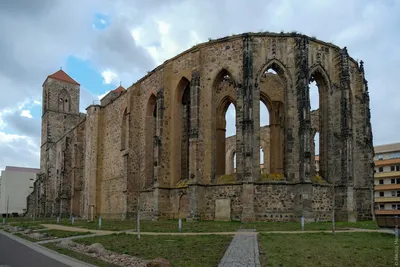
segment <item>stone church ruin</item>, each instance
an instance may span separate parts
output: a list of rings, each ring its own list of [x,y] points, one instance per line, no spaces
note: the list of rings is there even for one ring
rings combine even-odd
[[[190,220],[292,221],[303,215],[306,221],[329,221],[334,207],[337,220],[353,221],[371,218],[371,197],[373,185],[373,151],[368,88],[362,61],[358,62],[349,56],[347,49],[299,34],[246,33],[209,41],[195,46],[160,65],[127,89],[121,86],[104,96],[100,104],[93,104],[86,108],[86,115],[79,112],[80,85],[61,70],[47,77],[43,85],[43,105],[40,173],[28,201],[28,213],[38,216],[77,216],[90,219],[97,217],[122,219],[135,217],[140,199],[141,218],[156,220],[181,217]],[[234,105],[236,113],[236,135],[226,138],[226,113],[229,105]],[[318,85],[319,108],[311,111],[309,85],[314,81]],[[269,125],[260,128],[260,103],[268,107]],[[319,132],[319,171],[316,171],[314,135]],[[264,157],[264,164],[260,166],[260,146]],[[330,192],[334,181],[335,200]]]

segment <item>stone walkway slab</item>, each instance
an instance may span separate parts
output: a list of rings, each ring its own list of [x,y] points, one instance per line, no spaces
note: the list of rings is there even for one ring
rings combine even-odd
[[[257,233],[253,230],[249,229],[248,232],[243,229],[235,235],[224,256],[218,266],[219,267],[260,267],[259,253],[257,237]]]

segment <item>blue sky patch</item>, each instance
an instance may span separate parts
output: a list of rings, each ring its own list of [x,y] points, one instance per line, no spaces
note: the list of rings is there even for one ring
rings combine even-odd
[[[110,22],[110,17],[104,14],[98,13],[96,13],[94,17],[94,19],[93,24],[96,29],[103,30],[109,26]]]
[[[100,95],[104,93],[109,90],[115,89],[117,87],[113,84],[103,84],[103,78],[100,72],[91,65],[90,61],[86,61],[76,57],[71,56],[67,59],[65,71],[74,79],[81,84],[81,88],[83,87],[87,89],[91,92],[96,95]]]

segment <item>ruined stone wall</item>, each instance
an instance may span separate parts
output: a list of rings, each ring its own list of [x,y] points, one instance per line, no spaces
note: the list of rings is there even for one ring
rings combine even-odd
[[[99,207],[96,202],[97,184],[97,172],[98,168],[97,164],[98,158],[98,145],[99,123],[99,119],[101,111],[100,106],[96,105],[92,105],[87,108],[87,116],[85,128],[85,138],[86,142],[84,144],[85,157],[84,164],[84,188],[82,197],[83,207],[83,217],[89,219],[93,218],[94,214],[98,214],[97,210]]]
[[[367,218],[370,211],[366,204],[372,181],[372,141],[368,92],[362,66],[349,57],[346,49],[298,34],[251,33],[224,38],[199,45],[165,62],[129,88],[121,96],[103,99],[102,105],[88,106],[85,124],[54,147],[42,140],[58,138],[79,123],[79,87],[70,87],[71,113],[47,112],[42,124],[42,137],[41,166],[46,174],[47,201],[56,201],[57,170],[64,168],[57,156],[60,151],[67,151],[62,160],[69,185],[72,199],[77,194],[81,200],[80,213],[87,217],[103,214],[134,214],[137,209],[138,187],[143,191],[141,207],[147,217],[158,218],[178,218],[182,210],[192,219],[213,219],[215,215],[215,198],[232,198],[232,218],[244,220],[290,220],[302,213],[309,220],[324,220],[328,218],[329,204],[326,187],[312,184],[315,175],[313,134],[318,130],[320,134],[320,173],[325,182],[335,182],[337,192],[335,209],[344,219]],[[182,96],[185,88],[190,88],[190,93],[189,172],[182,175]],[[225,110],[231,102],[236,106],[236,137],[225,140]],[[309,83],[314,80],[318,84],[320,95],[320,110],[310,112]],[[53,108],[55,94],[48,94],[50,84],[56,93],[65,88],[49,79],[44,89],[45,107]],[[260,100],[267,106],[270,114],[268,127],[259,128]],[[229,172],[232,152],[236,152],[237,175],[224,177],[223,172]],[[264,150],[265,164],[263,174],[260,170],[260,145]],[[220,183],[222,178],[232,178],[231,185]],[[280,179],[278,184],[270,183],[275,177]],[[48,211],[54,212],[54,202]],[[81,166],[75,162],[81,158]]]
[[[216,163],[216,110],[219,104],[216,100],[217,96],[216,88],[213,88],[217,78],[221,71],[225,69],[234,81],[236,85],[236,90],[238,90],[238,86],[242,81],[243,40],[239,39],[229,41],[214,42],[200,49],[200,57],[201,65],[197,67],[200,72],[200,108],[199,135],[201,140],[204,156],[199,168],[203,170],[202,176],[200,180],[205,183],[209,183],[215,179]],[[235,103],[236,114],[240,114],[242,107],[237,98],[237,93],[230,92],[230,96]],[[241,156],[237,156],[237,162],[241,160]]]
[[[296,189],[295,185],[274,183],[270,183],[268,184],[257,184],[255,188],[255,195],[254,208],[256,216],[256,220],[261,221],[292,221],[296,220],[295,199],[296,201]]]
[[[234,184],[230,185],[222,185],[208,186],[204,188],[204,205],[201,211],[201,218],[205,220],[215,220],[215,205],[216,199],[231,199],[231,216],[232,220],[236,220],[236,221],[240,220],[242,211],[242,186],[239,184]]]
[[[331,220],[332,202],[332,194],[330,185],[319,185],[315,184],[313,185],[312,206],[315,221],[326,221]]]
[[[108,105],[100,107],[99,129],[97,149],[97,192],[98,196],[96,201],[98,206],[97,213],[105,218],[109,216],[117,217],[121,214],[125,213],[126,194],[126,167],[124,161],[123,153],[121,150],[121,140],[123,117],[124,111],[127,106],[127,94],[123,94]]]

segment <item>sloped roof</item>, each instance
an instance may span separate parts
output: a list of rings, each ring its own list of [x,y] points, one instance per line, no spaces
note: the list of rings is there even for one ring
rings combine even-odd
[[[78,85],[81,85],[78,83],[73,79],[66,73],[62,70],[60,68],[60,70],[52,74],[47,77],[44,83],[47,81],[47,78],[51,78],[66,82]]]
[[[126,89],[120,85],[119,87],[112,91],[119,93],[121,93],[125,91]]]
[[[376,146],[374,148],[375,153],[393,152],[400,151],[400,143],[391,143],[393,144],[388,144]]]
[[[22,172],[39,173],[40,173],[40,169],[34,168],[19,167],[15,166],[6,166],[5,170],[7,171]]]

